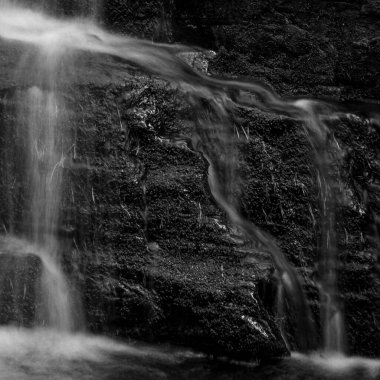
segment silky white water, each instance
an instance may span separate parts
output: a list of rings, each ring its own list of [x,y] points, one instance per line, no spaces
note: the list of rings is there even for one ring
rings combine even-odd
[[[36,47],[26,46],[14,74],[16,82],[20,87],[15,96],[17,120],[15,127],[23,142],[27,176],[27,191],[22,218],[26,227],[20,236],[12,236],[12,231],[1,239],[0,244],[7,255],[35,255],[41,259],[42,267],[41,278],[36,290],[36,312],[34,324],[64,331],[74,330],[83,326],[78,309],[74,313],[73,308],[80,308],[80,297],[76,296],[72,285],[63,273],[60,254],[62,248],[57,236],[59,225],[62,184],[62,164],[70,148],[70,137],[66,136],[65,129],[67,114],[64,101],[60,94],[61,87],[70,85],[71,56],[63,45],[56,44]],[[7,3],[1,3],[1,28],[5,26],[5,16],[11,22],[24,24],[25,19],[15,14],[7,14]]]

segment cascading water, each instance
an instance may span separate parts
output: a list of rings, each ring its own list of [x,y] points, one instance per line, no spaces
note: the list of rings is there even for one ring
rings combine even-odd
[[[70,288],[59,264],[59,243],[55,233],[59,226],[59,208],[61,192],[61,179],[60,169],[70,149],[70,143],[61,126],[65,123],[65,105],[59,95],[59,87],[67,78],[67,61],[73,52],[80,51],[110,55],[123,60],[133,69],[137,68],[177,84],[186,93],[197,114],[196,135],[192,142],[193,148],[202,154],[209,164],[209,184],[212,195],[231,220],[255,244],[272,255],[280,284],[279,296],[284,290],[296,314],[297,347],[305,351],[316,348],[316,341],[313,323],[298,276],[271,236],[264,232],[240,214],[236,205],[236,160],[228,114],[236,107],[256,108],[302,121],[315,153],[321,199],[322,219],[322,236],[319,283],[324,314],[323,321],[326,351],[342,352],[344,348],[344,332],[342,311],[339,305],[336,290],[333,196],[332,191],[333,184],[328,173],[329,160],[326,151],[328,132],[325,120],[354,112],[352,105],[338,104],[331,101],[312,99],[282,99],[270,88],[259,81],[245,82],[216,79],[196,72],[178,57],[177,53],[189,49],[179,45],[154,44],[150,42],[108,33],[89,20],[77,19],[56,19],[40,12],[13,5],[4,0],[0,5],[0,38],[26,44],[33,49],[35,56],[19,68],[17,77],[27,88],[19,97],[19,125],[28,135],[28,156],[30,177],[30,230],[26,241],[10,237],[2,239],[8,250],[19,254],[32,253],[40,257],[44,267],[43,283],[45,304],[49,305],[41,323],[64,330],[74,329],[75,323],[72,318]],[[360,114],[379,124],[380,110],[370,105],[360,104]],[[31,75],[34,83],[29,85]]]
[[[321,240],[319,266],[319,280],[318,284],[320,293],[323,336],[324,350],[331,354],[343,354],[345,350],[345,331],[343,315],[338,298],[337,281],[337,254],[335,234],[334,205],[334,183],[329,173],[331,165],[328,152],[329,144],[328,140],[329,130],[322,120],[309,104],[305,103],[304,106],[310,111],[310,118],[305,123],[306,127],[305,132],[314,151],[317,173],[317,181],[320,193],[321,222]]]
[[[65,331],[70,331],[81,327],[81,312],[76,310],[74,314],[73,308],[80,308],[79,298],[74,296],[74,292],[62,270],[60,253],[62,248],[58,237],[62,183],[62,171],[64,159],[71,149],[69,138],[65,133],[65,123],[67,122],[66,107],[60,92],[61,88],[69,84],[72,61],[65,47],[52,41],[47,41],[44,45],[27,47],[15,72],[15,78],[21,88],[16,94],[17,114],[17,127],[20,135],[24,137],[24,160],[28,177],[26,199],[22,218],[27,226],[19,238],[6,236],[2,240],[2,252],[15,255],[30,254],[40,257],[42,265],[42,274],[36,290],[36,312],[34,324]]]
[[[19,76],[26,81],[30,78],[31,71],[36,82],[33,86],[28,88],[19,101],[20,107],[19,115],[20,119],[19,124],[27,136],[28,146],[28,156],[30,179],[30,211],[30,223],[31,229],[29,239],[40,247],[44,254],[40,254],[43,265],[41,296],[44,310],[40,311],[38,318],[42,324],[64,330],[71,330],[73,326],[71,307],[72,303],[69,288],[60,267],[58,255],[59,243],[55,235],[59,221],[59,207],[61,195],[61,176],[60,165],[64,152],[64,144],[62,132],[59,128],[60,119],[64,117],[64,105],[59,99],[56,88],[58,77],[57,66],[61,55],[58,49],[53,52],[42,49],[29,59],[25,60],[29,63],[26,67],[21,66],[19,70]]]

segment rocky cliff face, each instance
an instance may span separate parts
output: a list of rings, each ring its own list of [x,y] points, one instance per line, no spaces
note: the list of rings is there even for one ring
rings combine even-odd
[[[263,1],[227,1],[223,0],[182,2],[184,1],[151,1],[148,12],[136,2],[130,1],[116,7],[119,14],[126,14],[122,9],[138,9],[139,28],[133,28],[133,17],[128,17],[128,31],[157,40],[176,41],[215,50],[217,54],[210,64],[210,74],[263,79],[284,96],[303,95],[333,98],[342,101],[353,99],[372,99],[375,103],[379,96],[379,48],[378,41],[380,29],[379,1],[320,1],[316,2],[271,0]],[[317,301],[317,291],[312,273],[319,239],[317,189],[310,149],[297,124],[272,117],[242,112],[237,117],[241,139],[241,150],[244,157],[242,168],[245,180],[242,201],[243,207],[252,220],[277,238],[290,259],[305,276],[305,284],[313,304]],[[346,312],[349,347],[349,352],[367,355],[379,355],[379,287],[377,245],[373,240],[378,207],[377,182],[378,133],[365,123],[352,119],[334,123],[331,127],[341,151],[330,153],[337,165],[334,169],[334,175],[339,176],[340,200],[337,206],[337,234],[340,263],[338,282]],[[105,13],[114,11],[113,1],[107,1]],[[158,24],[164,28],[158,29],[151,26]]]
[[[108,59],[82,56],[78,81],[65,95],[72,113],[68,126],[75,141],[75,153],[63,168],[66,179],[66,198],[62,205],[62,236],[68,247],[66,257],[68,270],[81,287],[88,321],[92,330],[152,341],[167,341],[192,347],[214,355],[250,359],[287,355],[274,313],[275,293],[272,281],[273,268],[268,257],[248,245],[214,203],[207,186],[207,165],[187,143],[192,127],[186,102],[175,88],[156,79],[137,74],[131,75],[123,64]],[[129,1],[105,0],[103,9],[104,21],[108,28],[158,41],[182,42],[215,50],[217,54],[209,63],[209,74],[264,79],[284,96],[311,95],[345,100],[364,98],[376,100],[379,96],[378,43],[379,19],[377,1],[234,1],[219,0],[209,1]],[[313,309],[318,320],[318,294],[314,265],[320,235],[318,193],[311,149],[298,123],[258,112],[240,111],[233,115],[241,160],[240,171],[242,182],[241,207],[249,218],[276,238],[292,263],[299,269]],[[339,149],[330,150],[335,164],[332,170],[343,194],[337,207],[337,233],[340,262],[339,286],[346,312],[350,353],[374,356],[380,354],[379,312],[380,306],[376,248],[373,229],[379,205],[376,188],[378,179],[377,156],[379,138],[377,131],[358,119],[345,119],[331,125]],[[17,208],[22,206],[22,164],[17,161],[11,168],[0,164],[1,186],[0,220],[6,228],[17,219]],[[23,145],[9,148],[9,140],[18,141],[12,133],[13,112],[9,100],[13,92],[9,63],[2,71],[1,145],[16,155]],[[1,46],[6,62],[16,62],[18,53],[8,46]]]
[[[224,217],[214,204],[206,186],[206,166],[201,157],[187,146],[186,139],[174,139],[190,129],[178,116],[177,112],[187,113],[177,91],[158,81],[139,76],[127,78],[123,87],[117,85],[109,87],[85,86],[79,101],[85,112],[77,142],[79,160],[88,159],[92,168],[79,174],[69,173],[74,187],[76,226],[80,226],[78,239],[87,253],[84,283],[88,316],[93,328],[147,340],[166,341],[189,346],[214,355],[241,358],[259,358],[263,356],[284,355],[285,350],[270,308],[266,308],[263,292],[266,284],[270,285],[271,266],[267,259],[242,265],[245,255],[244,249],[231,234]]]

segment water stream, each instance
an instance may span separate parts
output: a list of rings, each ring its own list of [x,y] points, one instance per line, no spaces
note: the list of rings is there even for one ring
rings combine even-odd
[[[99,27],[94,20],[100,14],[95,2],[87,18],[83,18],[87,3],[76,10],[77,18],[55,18],[40,9],[52,9],[59,3],[40,3],[39,10],[30,9],[15,2],[0,0],[0,38],[24,44],[26,53],[15,74],[16,82],[27,89],[18,93],[18,127],[25,136],[30,177],[29,199],[25,217],[30,227],[23,236],[6,235],[1,238],[0,253],[20,255],[33,254],[41,259],[43,270],[41,285],[42,306],[36,318],[35,325],[47,327],[46,334],[41,330],[30,331],[6,329],[0,330],[0,370],[6,368],[8,378],[49,378],[58,356],[67,353],[55,379],[78,378],[76,373],[67,375],[66,362],[75,368],[77,361],[89,363],[100,362],[115,370],[118,355],[127,358],[131,355],[149,356],[147,352],[134,352],[135,348],[103,339],[81,335],[59,335],[58,331],[72,331],[82,325],[71,308],[79,305],[63,271],[59,255],[60,248],[55,232],[59,227],[62,181],[61,170],[65,157],[71,149],[70,137],[65,134],[66,106],[59,94],[62,87],[70,83],[70,73],[74,69],[72,54],[78,51],[109,55],[124,61],[132,70],[138,69],[176,84],[186,93],[196,115],[196,137],[192,140],[193,148],[200,152],[209,164],[209,186],[214,199],[246,237],[260,249],[271,254],[279,281],[279,296],[284,292],[296,313],[296,337],[298,349],[305,352],[317,348],[315,328],[298,275],[276,243],[274,238],[253,224],[239,213],[236,198],[237,160],[229,114],[236,107],[258,109],[302,121],[314,153],[320,187],[322,235],[319,283],[323,313],[324,347],[327,352],[343,353],[345,344],[343,314],[337,298],[336,279],[336,249],[334,239],[334,198],[332,190],[334,183],[327,172],[330,164],[327,152],[329,130],[326,124],[327,120],[356,112],[374,123],[380,124],[380,108],[365,103],[347,104],[308,98],[281,99],[270,87],[258,81],[246,82],[213,78],[193,70],[177,54],[189,51],[188,47],[180,45],[154,44],[148,41],[112,34]],[[46,368],[35,368],[28,362],[23,369],[14,361],[6,362],[16,346],[20,349],[15,357],[24,362],[29,354],[49,357]],[[285,365],[299,367],[300,362],[310,367],[323,368],[328,377],[335,367],[311,357],[294,356]],[[344,368],[359,368],[369,378],[378,374],[379,363],[353,359],[350,366],[347,358]],[[31,346],[34,339],[47,339],[47,348],[52,341],[60,341],[56,352],[43,348],[32,354]],[[159,366],[162,374],[171,372],[170,365],[185,365],[171,352]],[[93,378],[92,369],[87,373],[83,372],[80,378]],[[116,371],[132,371],[127,364]],[[96,378],[114,378],[101,375],[102,368]],[[78,344],[79,357],[74,351]]]
[[[103,337],[80,334],[69,334],[47,329],[17,329],[8,327],[0,329],[0,378],[6,380],[114,380],[154,380],[161,379],[176,380],[180,379],[187,380],[197,379],[202,380],[263,380],[267,379],[276,380],[286,379],[293,380],[313,379],[318,380],[374,380],[380,377],[380,361],[360,358],[346,358],[338,356],[321,357],[320,355],[308,356],[301,354],[295,354],[280,361],[262,365],[211,361],[197,353],[167,346],[155,347],[144,345],[122,343]]]

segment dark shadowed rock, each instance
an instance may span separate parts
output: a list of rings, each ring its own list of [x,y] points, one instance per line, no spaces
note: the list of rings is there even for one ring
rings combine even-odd
[[[78,156],[87,159],[93,169],[81,172],[67,171],[68,180],[74,190],[77,223],[78,241],[87,247],[85,281],[86,310],[92,329],[152,341],[171,342],[193,348],[216,356],[226,356],[238,359],[259,359],[288,354],[273,316],[274,295],[264,303],[261,297],[266,283],[270,289],[273,269],[268,256],[262,255],[264,259],[251,262],[245,260],[250,249],[226,222],[225,218],[214,205],[207,188],[206,166],[199,154],[193,151],[186,140],[178,137],[189,128],[179,123],[178,114],[185,106],[179,93],[161,82],[140,76],[128,80],[125,86],[111,86],[107,87],[85,86],[78,93],[85,117],[78,126]],[[116,106],[120,112],[111,113],[112,121],[105,122],[104,116]],[[89,180],[82,182],[83,175]],[[86,194],[94,194],[89,199]]]
[[[34,319],[36,311],[36,303],[38,288],[42,266],[41,260],[36,256],[31,254],[29,255],[17,256],[13,254],[0,252],[0,324],[14,324],[20,326],[32,326],[34,323]]]
[[[146,1],[124,0],[105,0],[103,6],[103,15],[105,23],[112,29],[117,32],[127,34],[153,39],[156,41],[171,40],[172,36],[171,14],[172,6],[170,0],[150,0]]]
[[[372,16],[376,16],[376,17],[380,16],[380,1],[376,0],[367,0],[364,5],[363,5],[361,10],[364,14]]]

